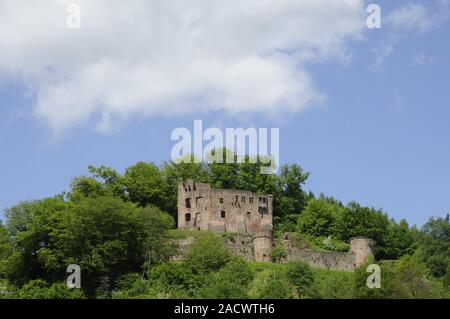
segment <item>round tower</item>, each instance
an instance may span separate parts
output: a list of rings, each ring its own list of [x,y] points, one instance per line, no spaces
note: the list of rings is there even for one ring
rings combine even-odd
[[[354,253],[355,255],[355,267],[358,267],[366,262],[370,256],[374,254],[374,250],[375,244],[374,240],[368,238],[362,237],[356,237],[351,239],[350,240],[350,252]]]
[[[273,245],[272,236],[272,232],[271,230],[268,230],[264,231],[260,231],[253,235],[253,243],[254,257],[256,261],[271,261],[271,254]]]

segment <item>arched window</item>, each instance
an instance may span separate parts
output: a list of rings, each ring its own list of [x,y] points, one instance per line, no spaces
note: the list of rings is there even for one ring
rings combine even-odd
[[[226,212],[225,211],[221,211],[221,216],[220,214],[221,218],[225,218],[226,216]]]
[[[190,213],[186,213],[185,216],[185,221],[188,222],[191,220],[191,214]]]

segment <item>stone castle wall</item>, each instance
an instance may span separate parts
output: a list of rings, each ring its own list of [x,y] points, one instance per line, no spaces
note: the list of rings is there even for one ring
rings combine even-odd
[[[286,249],[287,257],[281,262],[296,261],[303,261],[309,264],[311,267],[345,271],[353,271],[359,266],[366,262],[367,258],[373,253],[374,241],[367,238],[355,238],[350,241],[350,248],[349,252],[320,252],[314,251],[308,248],[300,247],[285,233],[284,240],[280,243]],[[234,234],[224,238],[225,244],[233,254],[241,256],[247,260],[270,261],[271,257],[272,243],[272,238],[262,233],[260,237],[251,235],[241,234]],[[180,254],[173,259],[181,260],[194,242],[194,237],[189,237],[179,241]]]
[[[208,184],[189,180],[187,181],[180,181],[178,187],[178,228],[183,229],[189,229],[208,230],[218,232],[225,232],[245,234],[252,234],[262,230],[272,231],[272,205],[273,197],[270,195],[264,195],[242,190],[218,189],[213,188]]]
[[[366,262],[369,256],[373,254],[374,243],[373,240],[366,238],[355,238],[350,240],[350,248],[349,252],[319,252],[306,248],[299,247],[290,239],[288,235],[285,235],[282,244],[285,248],[287,252],[287,257],[285,261],[301,260],[306,262],[310,265],[317,268],[323,268],[336,270],[351,271],[358,267]]]
[[[273,226],[273,196],[259,194],[242,190],[218,189],[212,188],[209,184],[196,182],[192,180],[178,182],[178,228],[211,231],[221,233],[230,233],[234,235],[226,237],[226,244],[232,252],[249,260],[264,261],[270,261],[273,244],[272,230]],[[366,238],[355,238],[350,241],[350,249],[348,253],[334,252],[318,252],[310,249],[298,247],[286,234],[282,243],[287,252],[287,258],[283,261],[302,260],[314,267],[350,271],[364,263],[373,252],[374,242]],[[184,254],[193,242],[193,238],[188,238],[180,242],[180,255]]]
[[[253,248],[257,260],[265,261],[270,259],[270,253],[272,246],[272,234],[273,196],[260,194],[255,193],[243,190],[219,189],[212,188],[209,184],[189,180],[187,181],[180,181],[178,185],[178,229],[192,229],[226,233],[237,233],[243,235],[250,235],[252,239],[252,245],[256,244]]]

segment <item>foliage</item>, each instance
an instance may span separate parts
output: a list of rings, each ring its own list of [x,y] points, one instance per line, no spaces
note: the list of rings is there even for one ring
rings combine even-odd
[[[336,226],[336,233],[344,240],[348,240],[354,237],[363,236],[373,239],[378,243],[382,243],[386,232],[389,221],[385,213],[381,211],[366,207],[363,207],[355,202],[350,202],[343,213],[337,221]]]
[[[248,298],[248,290],[247,288],[249,284],[253,279],[254,275],[249,266],[248,263],[241,258],[234,258],[211,277],[213,278],[203,290],[199,296],[206,298],[227,299]]]
[[[31,281],[24,285],[18,292],[17,297],[21,299],[84,299],[84,295],[82,291],[78,289],[68,289],[66,285],[62,283],[55,283],[51,285],[44,281],[39,279]]]
[[[446,270],[450,262],[450,215],[448,215],[444,218],[431,218],[423,227],[423,231],[419,240],[419,250],[418,254],[420,258],[428,267],[434,276],[441,277],[446,274]]]
[[[305,173],[300,166],[296,164],[285,165],[280,168],[280,173],[277,177],[275,190],[273,193],[276,199],[274,207],[274,216],[284,216],[292,214],[297,214],[303,210],[307,202],[308,197],[302,189],[302,186],[306,181],[309,176],[309,173]]]
[[[385,262],[380,263],[381,269],[381,289],[370,289],[366,286],[367,274],[366,272],[367,264],[358,268],[355,273],[355,298],[370,298],[385,299],[389,298],[398,299],[408,299],[439,298],[442,294],[441,288],[437,282],[431,280],[428,274],[428,270],[425,265],[415,258],[411,256],[405,256],[397,261]]]
[[[0,220],[0,279],[6,277],[8,264],[7,265],[8,259],[12,253],[13,252],[6,227],[5,228]]]
[[[339,204],[329,201],[323,197],[318,199],[311,199],[298,219],[297,223],[300,231],[314,236],[328,236],[333,234],[336,221],[338,217],[343,215],[344,208]]]
[[[392,219],[388,225],[386,233],[384,237],[384,242],[379,246],[378,251],[378,257],[384,259],[397,259],[405,255],[409,255],[413,254],[415,249],[413,232],[410,229],[408,224],[406,220],[401,220],[398,224]]]
[[[93,198],[79,197],[76,202],[66,202],[59,198],[46,199],[39,201],[21,203],[7,211],[8,227],[15,248],[8,260],[8,279],[20,286],[31,280],[40,279],[53,283],[66,278],[66,265],[75,264],[80,265],[83,275],[83,288],[88,296],[94,295],[100,286],[101,290],[97,293],[109,295],[114,288],[115,282],[122,274],[135,271],[142,271],[142,266],[146,260],[156,263],[167,259],[171,254],[169,247],[170,242],[167,237],[167,230],[174,225],[171,217],[156,208],[150,207],[143,209],[113,197],[103,197]]]
[[[215,237],[214,235],[209,234],[202,239],[195,242],[190,249],[186,257],[185,263],[194,274],[204,274],[210,272],[216,271],[223,267],[231,259],[231,255],[228,249],[220,238]]]
[[[88,167],[89,176],[74,177],[69,192],[41,200],[21,202],[5,211],[6,225],[0,224],[0,280],[7,285],[10,292],[6,298],[196,298],[423,298],[450,297],[450,218],[431,218],[422,228],[410,227],[404,219],[399,222],[391,219],[382,211],[351,202],[345,206],[335,198],[304,192],[303,187],[309,175],[297,164],[282,166],[277,175],[262,174],[263,160],[245,157],[242,163],[204,163],[166,162],[161,165],[141,162],[127,168],[123,174],[109,167]],[[369,290],[366,285],[367,273],[365,264],[353,273],[311,268],[302,262],[281,263],[288,257],[284,246],[276,246],[272,252],[273,263],[249,262],[231,255],[224,242],[235,234],[218,235],[213,233],[174,229],[177,212],[177,195],[178,181],[188,179],[207,182],[215,187],[241,189],[274,195],[274,228],[278,240],[286,233],[300,246],[318,251],[349,251],[348,240],[359,235],[376,240],[376,257],[382,269],[382,288]],[[68,290],[63,283],[66,278],[66,267],[70,264],[80,264],[82,273],[82,290]],[[196,240],[183,261],[170,260],[176,253],[176,240],[193,236]],[[235,154],[223,149],[214,151],[210,156],[237,158]]]
[[[296,289],[297,294],[300,298],[309,297],[315,297],[317,294],[316,289],[314,285],[314,275],[309,265],[304,262],[299,261],[295,261],[287,263],[285,270],[285,274],[286,278],[291,285]]]
[[[339,271],[323,269],[316,268],[312,270],[314,278],[314,285],[317,295],[313,296],[317,298],[330,299],[350,299],[354,297],[353,282],[355,274],[353,272]]]
[[[159,293],[172,298],[185,298],[196,294],[200,284],[202,284],[200,277],[197,278],[183,262],[167,262],[159,265],[153,268],[149,275],[151,286],[155,288]]]
[[[249,290],[249,297],[255,299],[288,299],[293,297],[291,288],[288,282],[284,277],[282,272],[276,268],[264,270],[256,274],[254,280],[250,283]]]
[[[287,257],[287,253],[286,249],[282,246],[278,245],[272,249],[271,256],[272,261],[278,263],[279,263]]]

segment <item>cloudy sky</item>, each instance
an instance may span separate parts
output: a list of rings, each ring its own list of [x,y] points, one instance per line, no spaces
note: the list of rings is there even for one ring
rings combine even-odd
[[[178,127],[192,128],[194,119],[202,119],[205,127],[280,127],[280,162],[301,164],[311,175],[306,187],[315,192],[334,196],[346,202],[356,200],[366,205],[382,208],[396,219],[405,218],[412,223],[423,224],[429,216],[442,216],[450,210],[450,0],[414,0],[376,1],[382,11],[382,29],[367,29],[366,22],[368,1],[358,0],[131,0],[127,1],[111,0],[0,0],[0,210],[21,201],[52,195],[68,189],[72,177],[86,173],[88,165],[104,164],[121,170],[138,161],[162,162],[169,159],[174,142],[170,140],[171,131]],[[81,29],[67,28],[67,7],[77,3],[81,9]]]

